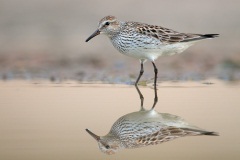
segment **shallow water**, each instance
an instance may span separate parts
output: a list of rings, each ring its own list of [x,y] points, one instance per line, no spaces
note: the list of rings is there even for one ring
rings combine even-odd
[[[169,113],[180,116],[195,125],[206,130],[219,132],[220,136],[216,137],[208,136],[188,137],[182,138],[154,146],[144,147],[145,148],[123,150],[114,155],[110,156],[106,155],[99,151],[97,144],[94,139],[87,134],[85,130],[87,128],[99,135],[103,135],[107,134],[113,124],[119,117],[131,112],[140,110],[140,101],[137,93],[134,87],[125,85],[82,84],[72,82],[63,84],[54,84],[42,82],[38,83],[26,82],[12,81],[10,82],[0,82],[0,159],[14,160],[47,159],[66,159],[70,160],[75,159],[149,159],[202,159],[239,159],[240,155],[240,141],[239,137],[240,133],[240,120],[239,116],[240,112],[240,89],[239,85],[230,85],[217,82],[212,85],[206,85],[199,83],[169,83],[159,84],[158,89],[159,102],[156,106],[156,111],[164,113]],[[152,89],[145,87],[139,87],[145,98],[144,106],[151,109],[154,94]]]

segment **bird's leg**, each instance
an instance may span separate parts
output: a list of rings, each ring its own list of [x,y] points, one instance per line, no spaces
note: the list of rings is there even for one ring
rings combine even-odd
[[[144,71],[143,67],[143,63],[141,60],[141,69],[138,77],[135,83],[135,86],[140,97],[141,101],[141,110],[143,108],[143,104],[144,98],[138,87],[138,83]]]
[[[158,70],[154,62],[152,60],[152,62],[154,69],[155,76],[154,79],[154,90],[155,94],[154,103],[152,107],[153,110],[155,106],[158,101],[157,89],[156,84],[157,86],[156,82],[157,84],[157,78]]]
[[[140,64],[141,62],[141,67],[139,75],[135,83],[135,85],[136,87],[140,79],[143,74],[144,71],[143,66],[143,62],[141,60]]]
[[[152,60],[152,62],[154,69],[155,76],[154,77],[154,86],[156,86],[157,80],[158,69],[157,68],[154,62]]]

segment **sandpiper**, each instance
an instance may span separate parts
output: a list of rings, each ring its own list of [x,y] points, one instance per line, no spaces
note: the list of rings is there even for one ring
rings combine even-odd
[[[156,89],[157,76],[158,70],[154,62],[159,56],[179,54],[192,45],[197,42],[204,39],[209,39],[214,38],[218,36],[218,34],[201,34],[183,33],[159,26],[136,22],[126,21],[128,22],[118,20],[115,16],[107,16],[102,19],[99,22],[97,30],[85,41],[87,42],[94,37],[100,34],[104,34],[109,37],[114,47],[120,52],[125,55],[139,59],[141,64],[141,69],[138,77],[135,83],[136,86],[144,71],[143,67],[143,63],[147,60],[151,61],[153,65],[155,74],[154,79],[154,86]]]
[[[213,136],[218,136],[218,133],[204,130],[189,124],[185,120],[178,116],[167,113],[159,113],[152,109],[148,110],[141,108],[141,110],[137,112],[130,113],[119,118],[113,125],[110,131],[107,135],[103,136],[99,136],[87,129],[86,130],[98,143],[100,150],[105,153],[110,155],[115,153],[120,150],[125,148],[130,149],[142,147],[159,144],[165,142],[178,138],[188,136],[208,135]]]

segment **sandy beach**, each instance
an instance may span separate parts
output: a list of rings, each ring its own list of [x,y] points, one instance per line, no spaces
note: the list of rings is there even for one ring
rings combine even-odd
[[[119,117],[131,112],[138,111],[140,106],[138,94],[133,86],[125,85],[97,84],[81,84],[76,82],[54,83],[43,81],[0,81],[0,159],[7,160],[15,160],[50,159],[67,160],[83,159],[87,160],[98,159],[136,159],[140,160],[151,159],[185,159],[200,159],[237,160],[240,156],[240,141],[239,137],[240,131],[239,127],[240,123],[239,115],[240,113],[240,84],[230,84],[220,81],[208,81],[212,83],[190,82],[175,83],[173,82],[166,82],[159,84],[158,89],[159,102],[156,107],[157,112],[168,113],[180,116],[189,122],[201,128],[212,131],[218,132],[221,136],[215,137],[206,136],[182,138],[159,145],[136,149],[128,150],[123,150],[112,156],[106,155],[99,151],[97,144],[85,131],[87,127],[99,135],[103,135],[107,134],[113,124]],[[153,90],[148,87],[139,87],[145,98],[144,107],[151,108],[153,101]]]

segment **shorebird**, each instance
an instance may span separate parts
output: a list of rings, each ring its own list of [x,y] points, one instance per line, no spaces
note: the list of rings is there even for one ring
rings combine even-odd
[[[207,135],[214,136],[218,136],[218,133],[204,130],[189,124],[185,120],[178,116],[173,115],[168,113],[159,113],[152,109],[148,110],[141,108],[141,110],[137,112],[130,113],[119,118],[113,125],[110,131],[107,135],[103,136],[99,136],[87,129],[86,130],[98,143],[100,150],[105,153],[109,155],[114,154],[118,151],[125,148],[130,149],[159,144],[163,142],[166,142],[177,138],[189,136]]]
[[[139,59],[141,64],[141,67],[139,75],[135,83],[135,87],[137,85],[144,71],[143,64],[146,60],[150,60],[153,65],[155,74],[154,79],[154,87],[156,88],[158,70],[154,62],[159,56],[179,54],[195,43],[201,40],[214,38],[218,36],[218,34],[201,34],[183,33],[159,26],[136,22],[126,21],[128,22],[118,20],[115,16],[106,16],[100,20],[97,29],[86,41],[87,42],[94,37],[100,34],[104,34],[108,36],[114,47],[121,53],[125,55]]]

